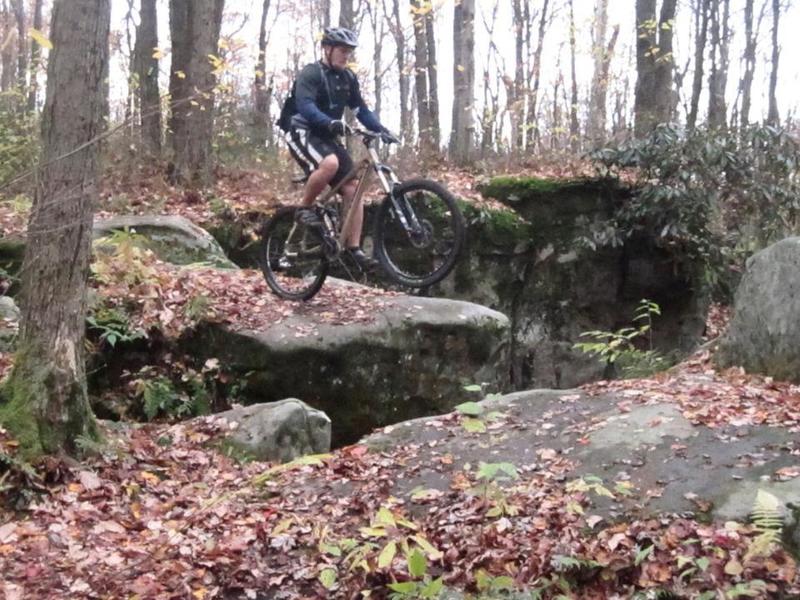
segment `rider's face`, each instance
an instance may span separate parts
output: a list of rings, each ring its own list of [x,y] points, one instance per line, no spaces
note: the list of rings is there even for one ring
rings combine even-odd
[[[332,47],[329,60],[330,62],[330,66],[336,69],[344,69],[353,53],[353,49],[349,47],[337,45]]]

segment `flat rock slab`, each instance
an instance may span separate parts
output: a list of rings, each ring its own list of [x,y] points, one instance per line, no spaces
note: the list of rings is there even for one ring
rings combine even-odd
[[[593,496],[597,514],[609,519],[652,516],[663,513],[691,513],[696,516],[721,520],[747,520],[759,489],[770,492],[780,500],[784,515],[797,537],[797,512],[800,508],[800,477],[779,482],[775,476],[777,470],[800,465],[800,440],[784,429],[762,426],[734,427],[725,430],[692,425],[681,413],[677,406],[669,403],[633,404],[617,394],[590,396],[578,390],[538,390],[507,395],[481,403],[487,411],[498,411],[502,415],[483,433],[469,433],[446,425],[438,418],[421,419],[391,427],[364,439],[364,443],[376,449],[413,443],[418,449],[416,463],[409,470],[414,476],[395,481],[393,493],[403,495],[418,487],[447,490],[455,472],[466,468],[475,469],[480,461],[489,463],[512,462],[522,474],[544,468],[548,459],[567,459],[572,465],[565,473],[566,481],[595,475],[609,491],[632,484],[631,495],[624,499]],[[451,457],[448,468],[441,468],[443,455]]]
[[[449,411],[469,397],[465,385],[481,382],[501,390],[508,382],[507,355],[510,336],[508,319],[502,314],[478,305],[458,301],[402,296],[386,296],[374,304],[370,320],[342,325],[311,321],[302,315],[291,316],[263,331],[234,331],[221,324],[209,324],[191,332],[181,344],[199,358],[216,358],[239,379],[244,397],[253,402],[266,402],[289,397],[296,397],[325,412],[333,423],[333,445],[353,442],[377,427],[410,419]]]

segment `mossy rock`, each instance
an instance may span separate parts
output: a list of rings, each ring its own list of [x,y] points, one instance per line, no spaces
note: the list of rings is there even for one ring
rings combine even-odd
[[[621,189],[614,180],[593,178],[572,178],[568,179],[554,178],[522,177],[502,176],[491,179],[489,183],[478,187],[479,192],[485,197],[492,198],[511,205],[521,202],[540,200],[547,200],[557,197],[572,194],[595,193]]]
[[[564,180],[529,177],[497,177],[479,189],[484,196],[498,200],[509,206],[531,225],[538,247],[544,247],[549,243],[562,250],[573,245],[574,240],[585,234],[592,223],[600,223],[613,218],[617,205],[629,193],[611,180],[599,179],[570,179]]]
[[[120,216],[94,222],[94,238],[104,237],[119,231],[133,231],[147,239],[147,245],[161,260],[177,265],[200,263],[206,263],[219,268],[236,268],[216,241],[208,232],[182,217],[146,215],[142,216]]]
[[[468,232],[468,242],[479,252],[501,248],[518,253],[532,244],[535,239],[534,227],[516,211],[509,209],[500,210],[476,206],[465,202],[458,203],[467,224]]]

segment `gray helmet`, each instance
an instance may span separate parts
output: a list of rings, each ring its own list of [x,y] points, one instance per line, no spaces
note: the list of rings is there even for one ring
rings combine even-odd
[[[352,48],[356,48],[358,44],[358,37],[352,30],[342,27],[333,27],[331,28],[326,28],[323,33],[322,42],[323,45],[341,46],[346,46]]]

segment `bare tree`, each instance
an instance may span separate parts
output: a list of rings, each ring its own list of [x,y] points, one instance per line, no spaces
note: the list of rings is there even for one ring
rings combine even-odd
[[[416,94],[420,152],[424,155],[429,157],[438,151],[439,140],[438,135],[438,124],[435,124],[432,106],[431,85],[429,78],[431,71],[429,67],[430,55],[428,47],[428,38],[426,30],[426,22],[422,0],[410,0],[415,12],[413,21],[415,44],[415,90]],[[433,71],[435,75],[435,66]]]
[[[578,117],[578,89],[576,69],[576,28],[574,14],[573,0],[569,0],[569,13],[570,25],[569,32],[570,54],[571,84],[571,95],[569,104],[570,126],[570,146],[573,152],[579,152],[581,143],[580,136],[580,127]]]
[[[590,91],[589,111],[587,127],[588,138],[593,145],[600,145],[605,141],[606,131],[607,92],[610,66],[619,32],[619,25],[615,25],[610,38],[606,41],[608,22],[608,0],[597,0],[593,36],[593,48],[594,68]]]
[[[391,14],[388,13],[387,4],[383,3],[385,17],[389,24],[389,28],[395,43],[395,61],[397,66],[400,98],[400,134],[403,141],[411,139],[411,115],[409,107],[409,100],[410,84],[406,52],[407,46],[407,41],[400,17],[399,0],[392,0],[391,7]]]
[[[331,7],[330,0],[319,0],[319,9],[320,29],[324,29],[330,27],[330,17]]]
[[[713,128],[720,128],[725,126],[727,122],[727,109],[725,97],[725,90],[727,86],[727,75],[728,71],[730,26],[729,22],[730,8],[730,0],[722,0],[713,4],[710,14],[711,36],[711,49],[709,83],[709,98],[708,121],[709,126]]]
[[[380,118],[382,108],[383,88],[383,80],[389,69],[383,66],[383,47],[385,43],[387,21],[378,14],[377,7],[373,7],[372,3],[366,3],[366,9],[373,35],[373,80],[375,98],[374,109],[375,114]]]
[[[481,156],[485,157],[493,150],[495,143],[495,128],[499,120],[499,89],[493,89],[492,74],[502,72],[498,65],[498,50],[494,40],[499,4],[499,0],[494,0],[490,20],[487,20],[485,13],[481,13],[484,26],[489,40],[487,57],[482,75],[483,87],[483,110],[479,119],[480,123],[481,139],[480,146]],[[499,87],[499,79],[494,77],[494,84]]]
[[[15,48],[14,42],[17,35],[13,16],[9,8],[8,0],[2,0],[0,3],[0,68],[3,70],[0,74],[0,92],[7,92],[13,87],[15,80],[14,52]]]
[[[36,107],[38,91],[38,82],[37,78],[40,62],[41,51],[39,43],[35,39],[31,39],[30,48],[30,61],[29,65],[30,73],[30,79],[28,89],[27,110],[32,113]],[[39,32],[42,28],[42,20],[43,0],[34,0],[33,9],[33,28]]]
[[[91,249],[93,207],[96,200],[97,152],[96,137],[101,129],[103,77],[106,69],[110,15],[110,0],[55,0],[51,36],[54,46],[49,58],[46,101],[43,115],[41,167],[28,228],[26,250],[22,271],[22,318],[15,366],[5,387],[6,403],[0,405],[0,421],[17,435],[27,454],[74,452],[78,438],[96,436],[96,425],[88,402],[84,353],[87,282]]]
[[[771,68],[769,84],[769,103],[767,121],[773,125],[777,125],[780,121],[776,94],[780,52],[780,48],[778,39],[780,20],[781,5],[780,0],[772,0],[772,14],[773,18],[772,31],[772,47]]]
[[[156,0],[140,0],[140,24],[137,30],[136,43],[134,50],[134,62],[138,85],[137,89],[140,111],[140,120],[141,138],[145,149],[151,156],[161,156],[161,143],[162,127],[160,95],[158,82],[159,68],[159,63],[156,52],[158,44]]]
[[[353,0],[340,0],[340,7],[339,26],[354,30],[356,29],[356,10],[353,4]]]
[[[171,78],[172,115],[171,122],[174,163],[171,175],[173,181],[203,186],[211,182],[212,155],[211,150],[214,108],[214,92],[216,81],[214,62],[217,58],[219,36],[225,0],[171,0],[170,7],[173,59]]]
[[[542,0],[542,5],[539,15],[537,44],[533,56],[530,72],[528,78],[528,105],[526,123],[525,127],[526,131],[526,145],[528,149],[533,148],[535,143],[539,138],[540,134],[537,122],[537,107],[541,73],[541,59],[543,50],[544,40],[547,28],[550,21],[549,8],[549,0]]]
[[[504,77],[506,91],[507,105],[511,123],[511,131],[512,149],[516,152],[521,152],[524,145],[524,120],[526,97],[525,90],[526,50],[530,45],[530,13],[528,0],[512,0],[512,20],[514,28],[515,44],[515,67],[513,81],[509,76]]]
[[[637,70],[637,77],[634,112],[635,116],[635,132],[637,136],[646,135],[656,124],[670,121],[673,104],[673,64],[672,44],[677,0],[661,0],[661,11],[656,20],[656,0],[636,0],[637,46],[636,60]]]
[[[428,55],[427,62],[429,97],[429,106],[431,118],[431,136],[437,150],[441,140],[439,111],[438,78],[438,66],[436,54],[436,43],[434,27],[434,5],[431,3],[424,15],[425,29],[426,38],[427,42],[426,46]]]
[[[19,91],[24,97],[26,93],[28,69],[27,28],[25,8],[23,0],[11,0],[11,4],[13,9],[17,31],[17,87]]]
[[[690,106],[689,112],[687,116],[687,126],[691,129],[695,127],[697,119],[704,72],[704,61],[708,30],[710,6],[710,0],[695,0],[694,11],[695,9],[695,37],[694,60],[694,70]]]
[[[266,83],[267,18],[270,6],[272,0],[263,0],[262,7],[258,43],[258,55],[255,68],[254,91],[255,102],[254,123],[254,141],[260,148],[273,141],[272,124],[269,111],[273,89],[272,78],[268,87]]]
[[[473,159],[474,135],[474,124],[473,120],[475,67],[474,44],[475,0],[462,0],[454,6],[453,21],[453,43],[454,53],[453,76],[454,96],[452,108],[452,125],[449,148],[451,158],[459,165],[466,165]]]

